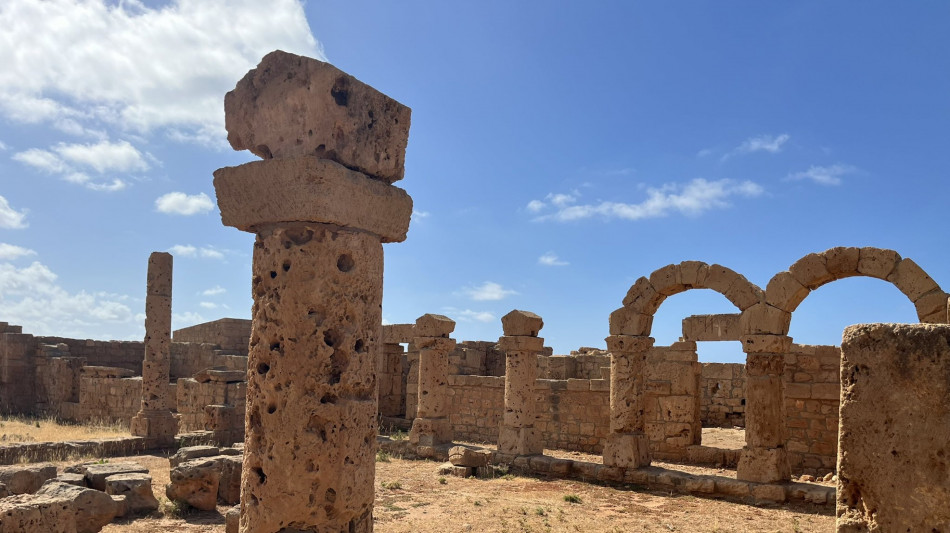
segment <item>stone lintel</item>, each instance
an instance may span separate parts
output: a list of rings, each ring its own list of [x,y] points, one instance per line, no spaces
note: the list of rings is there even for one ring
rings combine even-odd
[[[382,326],[383,332],[383,342],[385,343],[398,344],[411,342],[416,335],[414,331],[415,325],[413,324],[391,324]]]
[[[225,124],[231,146],[236,150],[247,149],[264,159],[279,159],[313,155],[334,161],[390,183],[402,179],[410,124],[411,109],[325,62],[277,50],[267,54],[256,68],[249,71],[225,97]]]
[[[456,340],[446,337],[417,337],[413,339],[413,343],[416,349],[421,350],[431,350],[436,351],[445,356],[456,346]]]
[[[611,335],[606,338],[607,346],[607,351],[614,353],[635,353],[646,352],[654,346],[655,338],[644,336],[616,335]]]
[[[544,346],[544,339],[539,337],[527,336],[501,336],[498,342],[498,349],[507,352],[540,352]]]
[[[249,232],[257,232],[256,228],[267,224],[305,222],[323,223],[361,230],[378,235],[382,242],[400,242],[406,239],[412,210],[412,200],[404,190],[348,169],[332,161],[311,156],[292,159],[272,159],[219,169],[214,172],[214,184],[223,224]]]

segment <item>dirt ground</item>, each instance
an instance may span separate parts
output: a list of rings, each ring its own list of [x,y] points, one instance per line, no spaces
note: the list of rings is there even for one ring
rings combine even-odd
[[[834,529],[834,509],[809,505],[755,506],[653,491],[634,486],[610,487],[570,480],[554,480],[508,475],[490,479],[461,478],[438,475],[438,463],[382,457],[376,464],[375,531],[382,533],[423,532],[668,532],[828,532]],[[228,509],[223,506],[216,512],[186,512],[180,517],[161,516],[161,511],[153,516],[115,522],[102,530],[107,533],[197,533],[224,533],[223,513]],[[135,461],[148,467],[153,477],[153,488],[165,512],[172,513],[174,508],[164,496],[164,487],[168,480],[168,458],[152,455],[114,459],[110,462]],[[693,466],[657,465],[697,473],[735,476],[733,472]],[[588,460],[595,457],[569,452],[551,452],[552,455]]]
[[[711,447],[727,449],[742,449],[745,444],[745,432],[744,428],[708,428],[704,427],[702,430],[702,445]]]

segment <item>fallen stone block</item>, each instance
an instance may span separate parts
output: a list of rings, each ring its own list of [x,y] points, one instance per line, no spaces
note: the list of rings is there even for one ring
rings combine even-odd
[[[205,458],[187,461],[173,468],[170,473],[170,482],[166,487],[166,495],[171,501],[183,502],[197,509],[210,511],[216,508],[221,472],[216,458]]]
[[[66,483],[51,480],[44,484],[36,494],[38,496],[47,496],[53,499],[70,502],[73,510],[72,520],[74,521],[77,533],[94,533],[99,531],[117,515],[117,506],[111,497],[105,493],[91,488],[79,487]]]
[[[46,463],[39,463],[37,464],[29,464],[6,466],[0,467],[0,483],[4,484],[10,494],[23,494],[34,493],[48,480],[55,478],[57,475],[57,470],[54,465]]]
[[[152,478],[149,474],[135,473],[111,475],[105,479],[105,492],[110,495],[121,495],[126,497],[127,513],[147,513],[158,509],[159,503],[153,494],[152,485]]]
[[[455,466],[478,467],[489,464],[492,453],[488,450],[480,450],[464,446],[455,446],[449,449],[449,462]]]
[[[220,476],[218,490],[218,500],[226,504],[237,504],[240,502],[241,480],[243,458],[241,456],[230,455],[226,456],[220,456],[215,460],[220,471]]]
[[[184,462],[194,459],[220,455],[218,447],[207,445],[182,447],[173,455],[169,459],[170,467],[174,468]]]
[[[52,497],[48,495],[20,494],[0,500],[0,533],[77,533],[75,518],[75,508],[70,500],[62,498]]]
[[[65,472],[60,474],[54,479],[57,481],[77,486],[83,487],[87,487],[85,476],[82,474]]]
[[[444,463],[439,468],[439,475],[450,475],[463,478],[473,476],[476,470],[474,467],[462,466],[455,465],[451,463]]]
[[[88,486],[99,491],[105,492],[106,488],[106,478],[113,475],[135,473],[148,473],[148,469],[138,463],[130,462],[119,462],[115,463],[96,463],[84,465],[83,474],[84,475]]]
[[[239,533],[240,513],[240,506],[238,505],[226,511],[225,516],[225,533]]]

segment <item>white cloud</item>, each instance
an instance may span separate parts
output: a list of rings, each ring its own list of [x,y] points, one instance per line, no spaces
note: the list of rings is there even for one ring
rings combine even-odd
[[[70,293],[58,285],[56,274],[40,262],[33,262],[29,267],[18,268],[8,263],[0,263],[0,299],[5,321],[24,326],[25,331],[40,335],[87,336],[99,328],[117,324],[127,326],[135,323],[135,317],[124,301],[128,297],[103,292],[91,293],[84,292]],[[109,338],[106,334],[95,338]]]
[[[426,218],[430,216],[430,213],[425,211],[421,211],[413,209],[412,213],[412,217],[415,218],[420,218],[418,219]]]
[[[503,288],[500,284],[486,280],[482,285],[474,287],[469,287],[462,290],[463,294],[476,301],[494,301],[501,300],[508,296],[518,294],[516,291]]]
[[[748,138],[732,151],[724,155],[720,160],[724,161],[735,155],[740,155],[749,154],[757,152],[777,153],[781,151],[784,144],[790,139],[790,135],[786,134],[781,134],[776,136],[764,135]]]
[[[596,216],[608,219],[636,220],[663,217],[674,213],[695,216],[712,209],[729,207],[729,197],[754,197],[763,193],[764,189],[757,184],[749,181],[737,182],[726,179],[711,181],[695,179],[686,184],[667,184],[658,188],[646,188],[647,199],[636,204],[605,201],[598,204],[563,205],[552,213],[536,217],[540,221],[546,220],[567,221],[589,218]]]
[[[560,259],[557,255],[552,252],[548,252],[538,258],[538,263],[545,266],[565,266],[569,264],[569,263]]]
[[[16,259],[25,256],[34,255],[37,253],[33,250],[18,246],[5,243],[0,243],[0,261],[7,261]]]
[[[446,307],[442,309],[446,315],[460,322],[478,322],[489,323],[496,320],[496,316],[488,311],[478,311],[467,309],[462,310],[452,307]]]
[[[0,141],[0,151],[4,151],[8,149],[8,146],[2,141]]]
[[[113,172],[129,173],[146,171],[150,168],[142,153],[127,141],[112,142],[105,140],[92,144],[74,144],[60,143],[47,150],[33,148],[14,154],[13,159],[42,171],[52,174],[59,174],[66,181],[85,186],[91,190],[112,192],[126,188],[126,183],[119,178],[103,181],[94,181],[82,168],[90,169],[101,175]]]
[[[223,294],[226,292],[226,289],[218,285],[217,285],[209,289],[204,290],[200,294],[204,296],[215,296]]]
[[[200,193],[196,195],[188,195],[182,192],[172,192],[161,196],[155,202],[157,211],[168,214],[175,214],[188,216],[201,213],[206,213],[212,210],[215,204],[211,198],[205,193]]]
[[[706,157],[712,154],[714,150],[710,149],[702,149],[698,151],[696,155],[701,158]]]
[[[29,225],[25,221],[27,210],[19,211],[15,210],[3,196],[0,196],[0,228],[13,229],[20,229],[25,228]]]
[[[189,311],[190,312],[178,313],[172,313],[172,329],[175,330],[206,322],[208,320],[198,313]]]
[[[539,212],[545,208],[546,204],[539,200],[531,200],[526,207],[529,212],[535,213]]]
[[[144,133],[160,127],[172,137],[221,145],[224,141],[222,95],[269,51],[280,49],[324,59],[322,49],[312,36],[299,0],[172,0],[154,8],[137,1],[87,0],[80,2],[72,0],[5,0],[0,6],[0,27],[5,28],[0,43],[0,57],[6,58],[0,76],[0,115],[18,122],[47,123],[67,133],[94,134],[103,124]]]
[[[849,165],[835,164],[827,167],[817,166],[811,166],[808,170],[790,174],[786,179],[791,181],[804,180],[810,180],[818,184],[827,186],[840,185],[842,182],[841,176],[855,172],[858,169]]]
[[[209,259],[215,259],[222,260],[226,257],[224,253],[211,247],[203,247],[199,248],[193,245],[187,244],[185,245],[177,244],[166,250],[174,256],[187,257],[199,257]],[[215,289],[210,289],[203,294],[210,295],[209,292]],[[224,292],[223,288],[220,292]],[[220,290],[220,287],[215,288]]]
[[[201,301],[199,304],[200,307],[208,309],[213,309],[218,308],[219,304],[212,302]]]

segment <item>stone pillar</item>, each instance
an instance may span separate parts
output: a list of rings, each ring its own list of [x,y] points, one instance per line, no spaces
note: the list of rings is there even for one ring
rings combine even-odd
[[[646,356],[655,341],[652,337],[623,335],[612,335],[606,338],[608,350],[611,354],[610,391],[610,430],[604,448],[604,465],[631,468],[639,468],[650,465],[650,454],[649,441],[644,432],[645,425],[644,408],[644,377]]]
[[[214,183],[223,224],[256,234],[252,268],[253,317],[249,350],[244,459],[242,477],[240,530],[244,532],[313,531],[367,532],[373,529],[374,465],[377,408],[375,367],[382,341],[383,242],[404,241],[413,204],[407,193],[390,184],[402,177],[410,110],[327,63],[279,51],[270,53],[225,96],[226,127],[232,148],[250,150],[265,160],[216,170]]]
[[[837,499],[837,533],[851,533],[874,531],[946,531],[950,522],[950,367],[950,326],[922,324],[861,324],[846,328],[843,335],[841,371],[842,385],[840,410]]]
[[[145,352],[142,371],[142,397],[141,408],[131,421],[131,434],[145,438],[147,448],[167,448],[172,446],[180,424],[172,412],[175,402],[170,396],[170,371],[172,279],[173,259],[170,253],[154,252],[149,257],[147,275]]]
[[[498,346],[506,355],[505,388],[505,408],[502,423],[499,429],[498,451],[505,454],[522,455],[538,455],[543,453],[544,442],[541,431],[534,426],[537,416],[537,398],[536,383],[538,371],[538,354],[542,351],[544,339],[537,336],[543,325],[542,318],[534,313],[515,310],[502,317],[504,336],[499,339]]]
[[[789,336],[773,335],[746,335],[740,339],[747,356],[745,396],[746,444],[741,453],[737,469],[737,479],[763,483],[789,481],[791,475],[786,449],[786,428],[783,378],[785,354],[789,352],[792,340]]]
[[[448,392],[448,355],[455,345],[455,341],[448,337],[455,327],[455,322],[445,316],[429,314],[417,318],[413,343],[419,351],[419,368],[418,391],[416,414],[409,436],[410,442],[417,447],[431,447],[451,442],[453,434],[450,418],[450,408]]]

